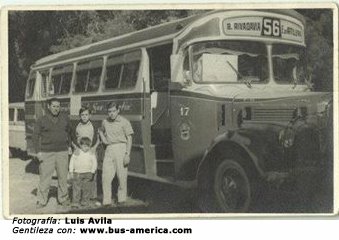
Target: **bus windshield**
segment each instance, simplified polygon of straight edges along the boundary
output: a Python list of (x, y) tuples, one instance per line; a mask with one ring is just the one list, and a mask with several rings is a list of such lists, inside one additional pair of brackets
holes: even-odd
[(305, 48), (298, 46), (283, 44), (274, 44), (272, 50), (273, 66), (274, 78), (277, 83), (282, 84), (304, 84), (306, 77), (306, 63)]
[(252, 83), (264, 83), (268, 81), (269, 75), (266, 46), (262, 43), (251, 41), (244, 41), (239, 40), (235, 41), (215, 41), (203, 42), (193, 45), (193, 65), (192, 63), (193, 80), (198, 83), (235, 83), (239, 82)]

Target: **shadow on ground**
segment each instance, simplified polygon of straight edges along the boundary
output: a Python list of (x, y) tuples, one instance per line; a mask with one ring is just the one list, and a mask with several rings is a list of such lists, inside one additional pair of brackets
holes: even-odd
[(37, 158), (32, 158), (34, 159), (30, 159), (32, 160), (26, 165), (25, 170), (26, 173), (37, 174), (39, 174), (39, 162)]

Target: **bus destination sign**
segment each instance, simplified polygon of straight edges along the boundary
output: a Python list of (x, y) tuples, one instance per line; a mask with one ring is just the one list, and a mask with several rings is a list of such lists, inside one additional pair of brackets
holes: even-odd
[(223, 27), (225, 35), (242, 36), (267, 37), (276, 38), (282, 38), (280, 39), (295, 41), (300, 43), (304, 41), (304, 36), (303, 27), (296, 23), (282, 19), (269, 17), (243, 17), (239, 18), (231, 18), (223, 20)]

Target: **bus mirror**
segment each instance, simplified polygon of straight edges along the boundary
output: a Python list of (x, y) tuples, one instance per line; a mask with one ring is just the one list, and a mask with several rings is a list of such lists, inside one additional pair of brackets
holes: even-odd
[(183, 74), (182, 62), (183, 56), (180, 54), (172, 54), (171, 57), (171, 81), (173, 82), (184, 83)]

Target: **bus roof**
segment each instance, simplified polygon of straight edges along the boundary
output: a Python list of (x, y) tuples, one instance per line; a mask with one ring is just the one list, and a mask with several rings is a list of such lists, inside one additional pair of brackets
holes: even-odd
[[(34, 68), (61, 62), (66, 60), (88, 55), (107, 50), (138, 43), (144, 41), (160, 38), (164, 41), (172, 39), (175, 35), (183, 30), (187, 26), (191, 23), (200, 18), (214, 13), (223, 12), (234, 11), (238, 11), (241, 9), (233, 9), (231, 10), (221, 10), (211, 11), (204, 14), (195, 15), (185, 18), (165, 23), (144, 29), (108, 39), (61, 52), (44, 57), (37, 61), (35, 63), (32, 67)], [(260, 11), (276, 13), (290, 16), (295, 18), (305, 24), (303, 16), (297, 12), (293, 10), (281, 9), (283, 10), (273, 9), (269, 9), (243, 10), (244, 11)]]

